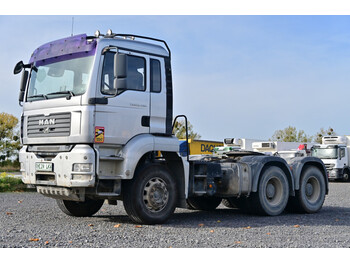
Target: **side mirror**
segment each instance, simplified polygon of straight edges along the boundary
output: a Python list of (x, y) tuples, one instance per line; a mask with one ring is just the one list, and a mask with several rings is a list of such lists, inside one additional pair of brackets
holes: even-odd
[(20, 85), (20, 91), (25, 91), (26, 86), (28, 78), (29, 72), (27, 71), (23, 71)]
[(116, 88), (117, 92), (122, 90), (126, 90), (127, 88), (127, 54), (117, 53), (116, 54), (114, 57), (114, 87)]
[(23, 70), (24, 66), (24, 65), (23, 61), (21, 61), (17, 63), (14, 69), (14, 74), (18, 74)]
[(19, 102), (23, 102), (24, 98), (24, 95), (27, 82), (29, 73), (27, 72), (29, 71), (23, 71), (21, 80), (20, 87)]
[(24, 91), (20, 91), (19, 96), (19, 102), (23, 102), (24, 100), (24, 94), (25, 92)]

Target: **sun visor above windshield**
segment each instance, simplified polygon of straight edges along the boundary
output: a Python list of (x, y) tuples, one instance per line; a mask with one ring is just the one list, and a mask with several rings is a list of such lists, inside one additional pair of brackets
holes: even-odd
[(70, 55), (76, 55), (80, 57), (86, 55), (91, 55), (95, 53), (96, 45), (96, 39), (91, 39), (87, 40), (87, 34), (81, 34), (70, 37), (61, 39), (47, 43), (41, 46), (34, 51), (31, 57), (29, 62), (30, 64), (39, 61), (46, 60), (52, 58), (65, 56)]

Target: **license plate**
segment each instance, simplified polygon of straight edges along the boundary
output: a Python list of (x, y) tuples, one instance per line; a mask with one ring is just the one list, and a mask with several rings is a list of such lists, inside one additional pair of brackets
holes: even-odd
[(51, 172), (53, 171), (53, 167), (52, 163), (47, 163), (44, 162), (40, 163), (35, 163), (35, 167), (36, 171), (42, 171)]

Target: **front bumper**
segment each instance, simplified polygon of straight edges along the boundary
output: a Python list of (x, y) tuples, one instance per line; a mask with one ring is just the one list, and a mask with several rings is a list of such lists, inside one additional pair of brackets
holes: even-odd
[(328, 174), (328, 178), (333, 180), (334, 179), (341, 179), (343, 176), (342, 170), (340, 169), (334, 169), (330, 170), (327, 170)]
[[(28, 152), (28, 146), (23, 146), (19, 153), (19, 159), (21, 167), (22, 180), (24, 184), (53, 186), (73, 188), (71, 187), (94, 187), (96, 178), (95, 173), (96, 164), (95, 161), (95, 152), (89, 145), (76, 145), (68, 152), (56, 152), (52, 157), (43, 157), (39, 152)], [(93, 164), (91, 170), (84, 172), (73, 171), (73, 164), (77, 163)], [(52, 163), (52, 170), (48, 171), (38, 171), (35, 163)]]

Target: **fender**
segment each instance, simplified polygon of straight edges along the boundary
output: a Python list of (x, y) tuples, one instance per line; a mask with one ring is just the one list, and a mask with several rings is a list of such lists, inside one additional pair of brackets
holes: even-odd
[(264, 167), (272, 165), (280, 167), (285, 173), (289, 182), (289, 185), (290, 195), (294, 195), (294, 180), (293, 175), (286, 161), (282, 158), (273, 156), (259, 155), (255, 155), (253, 156), (245, 156), (241, 158), (240, 162), (246, 163), (249, 167), (250, 166), (252, 178), (252, 187), (251, 191), (253, 192), (257, 192), (258, 185), (260, 176), (262, 171)]
[(142, 134), (136, 136), (129, 140), (123, 148), (120, 154), (124, 161), (120, 161), (117, 165), (116, 170), (117, 177), (120, 179), (132, 179), (137, 165), (139, 161), (146, 153), (154, 151), (179, 152), (179, 143), (177, 138), (173, 137), (156, 136), (149, 134)]
[(301, 174), (305, 165), (309, 165), (314, 166), (320, 169), (325, 179), (326, 183), (326, 194), (328, 194), (328, 183), (327, 172), (325, 167), (324, 164), (321, 159), (314, 157), (296, 157), (289, 160), (288, 159), (288, 164), (289, 164), (293, 174), (295, 181), (295, 190), (299, 190)]

